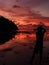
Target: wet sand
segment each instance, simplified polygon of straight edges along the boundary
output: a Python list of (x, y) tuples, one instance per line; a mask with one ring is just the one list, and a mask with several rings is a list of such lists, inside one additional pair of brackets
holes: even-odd
[[(0, 51), (0, 65), (30, 65), (29, 62), (32, 56), (35, 44), (35, 42), (26, 44), (27, 43), (21, 43), (15, 42), (9, 49)], [(42, 65), (49, 65), (49, 41), (44, 41), (43, 48), (43, 52)], [(35, 56), (37, 57), (35, 57), (33, 65), (39, 65), (39, 55), (39, 54)]]

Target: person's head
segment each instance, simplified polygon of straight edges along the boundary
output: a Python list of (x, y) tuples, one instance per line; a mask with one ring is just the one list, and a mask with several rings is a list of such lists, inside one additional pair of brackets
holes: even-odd
[(41, 25), (39, 26), (38, 27), (38, 31), (41, 31), (43, 28), (43, 26)]

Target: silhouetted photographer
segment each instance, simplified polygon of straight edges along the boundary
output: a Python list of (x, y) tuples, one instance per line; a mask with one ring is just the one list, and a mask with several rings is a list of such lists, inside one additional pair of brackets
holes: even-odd
[(34, 30), (36, 33), (36, 43), (33, 53), (32, 58), (30, 64), (32, 65), (35, 55), (38, 53), (40, 54), (40, 65), (41, 65), (42, 58), (43, 48), (43, 41), (44, 35), (46, 31), (46, 29), (41, 25), (39, 25), (36, 30), (35, 28)]

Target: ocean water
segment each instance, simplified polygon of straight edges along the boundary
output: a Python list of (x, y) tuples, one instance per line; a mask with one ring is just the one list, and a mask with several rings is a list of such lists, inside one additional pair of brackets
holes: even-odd
[[(0, 45), (0, 50), (5, 49), (9, 47), (13, 47), (12, 46), (16, 44), (14, 43), (18, 44), (22, 45), (20, 44), (24, 45), (23, 44), (25, 45), (30, 44), (35, 44), (36, 42), (36, 34), (34, 33), (17, 33), (14, 38), (13, 38), (2, 45)], [(44, 35), (44, 40), (42, 41), (46, 40), (44, 41), (49, 41), (49, 33), (47, 33)]]

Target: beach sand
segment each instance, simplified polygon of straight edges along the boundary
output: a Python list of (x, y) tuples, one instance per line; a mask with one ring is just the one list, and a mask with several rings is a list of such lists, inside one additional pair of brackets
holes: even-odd
[[(15, 42), (12, 46), (14, 47), (10, 47), (13, 49), (9, 50), (11, 49), (5, 50), (0, 51), (0, 65), (31, 65), (29, 63), (32, 56), (35, 44), (36, 43), (27, 43), (29, 44), (23, 43), (19, 43)], [(49, 41), (44, 41), (43, 48), (43, 54), (42, 61), (42, 65), (49, 65)], [(39, 54), (35, 56), (37, 57), (35, 57), (33, 65), (39, 65), (39, 55)]]

